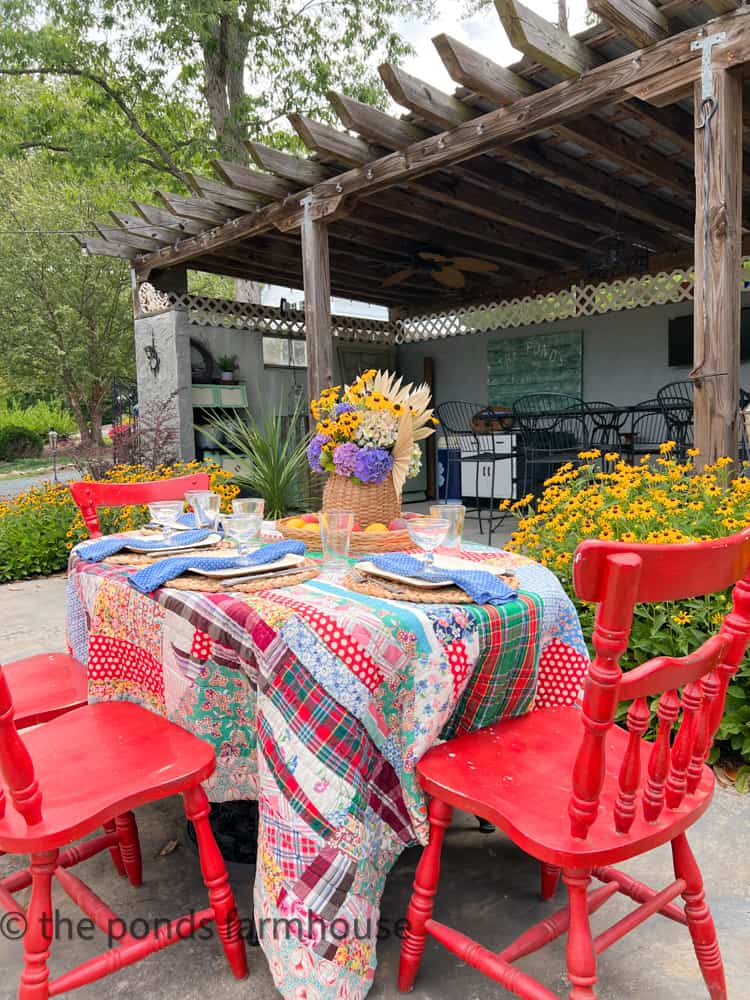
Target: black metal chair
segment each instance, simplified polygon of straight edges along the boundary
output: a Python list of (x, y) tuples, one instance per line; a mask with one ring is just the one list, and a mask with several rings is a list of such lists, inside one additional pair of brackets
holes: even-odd
[(657, 391), (657, 398), (664, 414), (667, 426), (668, 438), (675, 441), (677, 446), (677, 451), (680, 457), (684, 458), (687, 450), (693, 443), (693, 409), (694, 387), (692, 381), (680, 381), (667, 384)]
[[(454, 454), (453, 461), (473, 467), (476, 507), (467, 508), (467, 516), (477, 516), (480, 534), (483, 534), (482, 514), (487, 513), (488, 525), (488, 540), (491, 545), (494, 523), (503, 519), (496, 513), (497, 501), (503, 498), (495, 496), (496, 482), (496, 462), (500, 460), (511, 460), (514, 456), (513, 451), (500, 451), (496, 432), (475, 429), (474, 418), (488, 408), (484, 405), (465, 401), (449, 401), (436, 406), (436, 413), (445, 439), (448, 455)], [(480, 473), (485, 464), (491, 465), (489, 511), (483, 510), (480, 500)], [(447, 500), (449, 477), (446, 472), (442, 500)]]
[(559, 393), (536, 393), (519, 398), (513, 405), (514, 418), (520, 436), (518, 461), (522, 467), (523, 494), (541, 492), (545, 480), (549, 478), (561, 464), (576, 460), (580, 451), (590, 446), (592, 431), (590, 424), (591, 417), (585, 403), (578, 397)]
[(623, 433), (631, 413), (628, 408), (620, 408), (611, 403), (603, 401), (586, 401), (585, 406), (591, 417), (591, 428), (590, 439), (592, 447), (597, 448), (604, 452), (613, 451), (623, 452)]
[(630, 432), (623, 435), (624, 443), (624, 450), (628, 452), (632, 462), (636, 457), (658, 452), (660, 444), (669, 439), (670, 434), (663, 408), (657, 398), (640, 401), (631, 408), (632, 419)]

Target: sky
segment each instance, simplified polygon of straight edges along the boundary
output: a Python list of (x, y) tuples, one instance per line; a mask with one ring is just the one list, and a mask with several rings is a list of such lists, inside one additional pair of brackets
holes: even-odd
[[(460, 0), (436, 0), (437, 16), (431, 23), (421, 23), (415, 19), (398, 18), (398, 29), (416, 51), (416, 55), (404, 60), (403, 68), (413, 75), (450, 93), (455, 89), (431, 41), (432, 37), (444, 32), (473, 47), (500, 65), (509, 65), (522, 56), (509, 43), (493, 3), (481, 14), (462, 20), (460, 12), (462, 7)], [(586, 0), (568, 0), (569, 22), (569, 31), (573, 33), (585, 29)], [(557, 20), (557, 0), (524, 0), (525, 5), (553, 22)]]

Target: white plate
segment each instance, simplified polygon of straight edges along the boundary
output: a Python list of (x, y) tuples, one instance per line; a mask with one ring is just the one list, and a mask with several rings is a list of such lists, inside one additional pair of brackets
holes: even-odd
[[(440, 589), (451, 585), (450, 583), (425, 581), (414, 577), (405, 576), (380, 569), (369, 561), (363, 561), (355, 564), (355, 569), (368, 575), (405, 583), (418, 588), (427, 589)], [(454, 557), (439, 555), (435, 559), (435, 566), (439, 569), (472, 571), (484, 570), (498, 576), (504, 572), (503, 568), (498, 566), (490, 566), (482, 562), (474, 562)]]
[[(136, 552), (142, 555), (147, 555), (151, 557), (160, 558), (176, 553), (184, 552), (198, 548), (210, 547), (216, 544), (220, 541), (222, 536), (217, 533), (210, 533), (205, 539), (185, 545), (170, 545), (169, 547), (150, 549), (145, 549), (134, 546), (125, 546), (127, 551)], [(145, 535), (138, 533), (135, 537), (152, 539), (159, 542), (158, 536), (149, 534)]]
[(305, 556), (292, 553), (289, 553), (273, 562), (255, 566), (242, 566), (213, 570), (208, 570), (190, 567), (189, 571), (205, 577), (222, 578), (227, 578), (238, 576), (259, 575), (299, 566), (304, 560)]

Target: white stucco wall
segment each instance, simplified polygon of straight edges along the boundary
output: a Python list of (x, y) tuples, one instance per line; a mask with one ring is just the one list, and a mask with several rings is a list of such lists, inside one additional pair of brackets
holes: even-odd
[[(571, 320), (564, 320), (503, 331), (401, 345), (398, 352), (399, 371), (411, 380), (422, 378), (423, 358), (432, 357), (435, 365), (434, 398), (436, 403), (457, 399), (485, 403), (488, 397), (487, 350), (490, 341), (546, 333), (583, 330), (583, 398), (627, 405), (654, 397), (658, 389), (666, 383), (687, 378), (689, 367), (670, 367), (667, 362), (668, 326), (670, 318), (692, 314), (692, 302), (673, 305), (651, 307)], [(741, 383), (750, 389), (750, 361), (742, 364)], [(750, 295), (744, 295), (742, 305), (750, 307)]]

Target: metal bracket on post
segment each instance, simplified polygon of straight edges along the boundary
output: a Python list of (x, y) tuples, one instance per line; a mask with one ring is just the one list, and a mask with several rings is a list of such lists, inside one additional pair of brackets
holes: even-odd
[(718, 32), (708, 36), (697, 39), (690, 44), (691, 51), (701, 51), (701, 83), (702, 99), (700, 128), (704, 127), (707, 120), (712, 115), (715, 105), (713, 81), (712, 52), (713, 47), (726, 39), (726, 32)]

